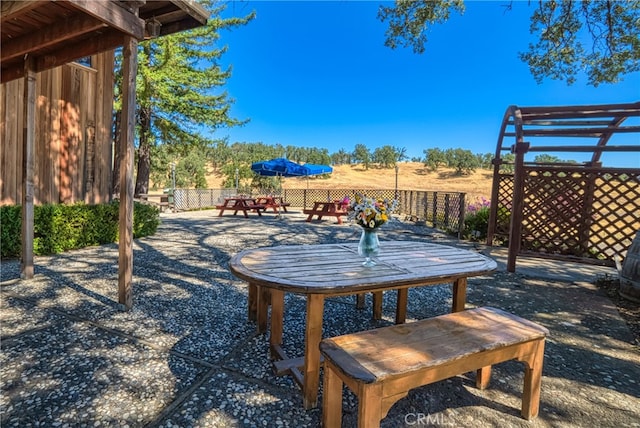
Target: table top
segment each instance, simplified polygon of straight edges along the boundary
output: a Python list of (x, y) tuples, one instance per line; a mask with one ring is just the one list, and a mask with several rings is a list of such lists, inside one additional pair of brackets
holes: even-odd
[(450, 282), (455, 279), (482, 275), (493, 271), (498, 267), (494, 260), (475, 252), (444, 245), (412, 241), (382, 241), (380, 249), (380, 255), (375, 258), (378, 264), (373, 267), (365, 267), (361, 265), (364, 259), (358, 255), (357, 242), (348, 243), (267, 247), (243, 250), (230, 259), (230, 270), (238, 277), (256, 285), (302, 294), (327, 294), (336, 295)]

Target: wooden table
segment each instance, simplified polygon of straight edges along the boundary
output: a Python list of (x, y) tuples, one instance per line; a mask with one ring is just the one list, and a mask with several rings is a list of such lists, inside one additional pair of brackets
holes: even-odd
[(247, 211), (252, 211), (256, 212), (261, 217), (261, 210), (265, 210), (265, 206), (258, 204), (254, 198), (238, 196), (234, 197), (228, 197), (224, 199), (224, 203), (216, 206), (216, 208), (220, 210), (218, 216), (222, 216), (225, 210), (234, 211), (234, 215), (236, 215), (238, 211), (242, 211), (245, 218), (249, 218), (248, 217)]
[(338, 224), (342, 224), (342, 216), (348, 214), (347, 210), (343, 208), (339, 201), (333, 201), (329, 202), (323, 201), (315, 201), (312, 209), (304, 209), (303, 213), (308, 215), (306, 222), (311, 222), (314, 215), (317, 215), (319, 221), (324, 216), (336, 216)]
[[(382, 301), (382, 291), (398, 289), (398, 305), (396, 311), (396, 322), (401, 323), (405, 321), (408, 288), (453, 282), (453, 312), (464, 310), (466, 295), (467, 278), (492, 272), (498, 267), (494, 260), (477, 253), (453, 247), (423, 242), (405, 241), (386, 241), (382, 244), (377, 266), (367, 268), (362, 266), (363, 259), (357, 254), (357, 243), (266, 247), (244, 250), (230, 259), (230, 269), (233, 274), (249, 283), (248, 313), (250, 319), (256, 317), (258, 333), (266, 332), (268, 307), (271, 303), (270, 347), (276, 373), (292, 375), (302, 388), (304, 408), (308, 409), (316, 407), (321, 363), (319, 347), (322, 336), (324, 301), (326, 297), (373, 292), (379, 306)], [(306, 295), (307, 301), (304, 357), (290, 359), (281, 347), (283, 332), (284, 291)]]
[(265, 206), (265, 210), (272, 208), (273, 212), (279, 214), (279, 210), (281, 207), (284, 212), (287, 212), (287, 206), (290, 206), (290, 203), (285, 203), (283, 197), (279, 196), (261, 196), (256, 198), (256, 203)]

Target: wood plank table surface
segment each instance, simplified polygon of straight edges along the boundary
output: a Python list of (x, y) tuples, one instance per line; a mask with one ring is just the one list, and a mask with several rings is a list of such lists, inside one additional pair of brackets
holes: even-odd
[[(375, 267), (362, 267), (363, 258), (358, 255), (356, 243), (285, 246), (277, 246), (243, 250), (231, 258), (229, 267), (233, 274), (249, 283), (248, 313), (250, 319), (256, 319), (258, 332), (265, 333), (267, 326), (267, 311), (271, 303), (270, 343), (271, 355), (275, 359), (274, 366), (278, 374), (290, 373), (302, 388), (304, 408), (308, 409), (316, 407), (321, 363), (319, 347), (322, 336), (324, 301), (326, 297), (372, 292), (378, 295), (377, 301), (382, 302), (382, 291), (398, 289), (398, 304), (396, 312), (396, 324), (405, 321), (408, 288), (453, 282), (453, 313), (465, 309), (467, 278), (486, 274), (496, 270), (496, 261), (478, 253), (453, 247), (430, 243), (410, 241), (384, 241)], [(304, 357), (290, 359), (282, 349), (284, 292), (290, 292), (307, 296), (307, 302)]]

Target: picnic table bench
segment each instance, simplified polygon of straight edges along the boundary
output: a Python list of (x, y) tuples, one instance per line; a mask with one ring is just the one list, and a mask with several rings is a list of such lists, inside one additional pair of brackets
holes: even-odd
[(268, 209), (272, 209), (274, 213), (279, 213), (280, 207), (285, 212), (287, 212), (287, 207), (292, 204), (285, 202), (283, 198), (279, 196), (262, 196), (256, 198), (256, 204), (263, 205), (265, 206), (265, 211)]
[(261, 217), (261, 211), (265, 209), (265, 205), (258, 204), (254, 198), (250, 198), (238, 196), (236, 197), (228, 197), (224, 199), (224, 203), (216, 205), (216, 208), (220, 210), (218, 216), (222, 216), (225, 210), (234, 211), (234, 216), (239, 212), (237, 211), (242, 211), (245, 218), (249, 218), (248, 217), (247, 211), (252, 211), (256, 212)]
[(321, 220), (323, 216), (332, 216), (336, 217), (338, 224), (342, 224), (342, 219), (341, 217), (348, 214), (347, 210), (342, 208), (342, 206), (339, 201), (325, 202), (327, 201), (315, 201), (312, 209), (304, 209), (303, 213), (308, 215), (306, 222), (311, 222), (314, 216), (318, 216), (318, 220)]

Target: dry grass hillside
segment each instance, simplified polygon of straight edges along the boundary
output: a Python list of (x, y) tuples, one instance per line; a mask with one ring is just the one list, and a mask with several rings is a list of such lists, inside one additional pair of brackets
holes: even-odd
[[(469, 201), (483, 197), (490, 199), (492, 180), (492, 171), (484, 170), (478, 170), (473, 174), (460, 176), (455, 174), (453, 170), (443, 169), (433, 172), (426, 169), (422, 163), (410, 162), (399, 163), (398, 182), (398, 188), (406, 190), (446, 191), (465, 192)], [(283, 187), (287, 189), (312, 188), (318, 189), (337, 188), (364, 188), (393, 189), (395, 185), (395, 170), (378, 168), (374, 166), (367, 170), (361, 165), (340, 165), (334, 167), (334, 172), (327, 178), (311, 177), (307, 183), (307, 178), (283, 178)], [(220, 187), (221, 177), (213, 174), (207, 177), (209, 186), (213, 188)]]

